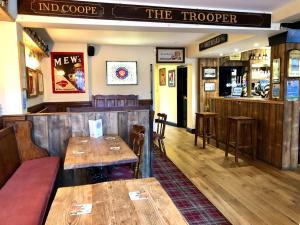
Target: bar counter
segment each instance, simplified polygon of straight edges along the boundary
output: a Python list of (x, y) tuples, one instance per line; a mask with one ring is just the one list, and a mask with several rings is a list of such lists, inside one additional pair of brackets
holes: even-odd
[[(282, 168), (282, 154), (283, 132), (283, 119), (284, 105), (283, 101), (277, 101), (265, 99), (240, 97), (242, 98), (234, 98), (214, 97), (209, 99), (209, 108), (211, 112), (215, 112), (219, 114), (219, 141), (225, 143), (227, 124), (227, 118), (230, 116), (244, 116), (251, 117), (257, 120), (257, 148), (256, 157), (261, 160), (279, 168)], [(241, 134), (245, 142), (250, 136), (246, 133)]]

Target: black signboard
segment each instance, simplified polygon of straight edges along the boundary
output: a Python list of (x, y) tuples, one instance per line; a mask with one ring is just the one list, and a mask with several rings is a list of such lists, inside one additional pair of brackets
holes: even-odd
[(226, 34), (222, 34), (218, 36), (217, 36), (206, 41), (199, 44), (199, 51), (203, 51), (204, 50), (218, 45), (224, 43), (228, 41), (228, 35)]
[(18, 0), (18, 13), (21, 14), (47, 16), (51, 16), (68, 17), (97, 19), (120, 20), (136, 21), (157, 22), (173, 23), (196, 24), (231, 26), (258, 27), (262, 27), (269, 28), (271, 24), (271, 14), (227, 11), (208, 10), (179, 8), (159, 7), (152, 6), (130, 5), (123, 4), (103, 3), (78, 1), (62, 0)]

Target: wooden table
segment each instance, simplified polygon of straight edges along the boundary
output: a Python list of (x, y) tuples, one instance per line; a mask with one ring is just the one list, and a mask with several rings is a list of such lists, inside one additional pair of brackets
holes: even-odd
[[(130, 225), (152, 225), (156, 224), (161, 225), (169, 225), (173, 224), (180, 225), (187, 225), (187, 223), (170, 198), (159, 183), (155, 178), (148, 178), (144, 179), (127, 180), (99, 183), (98, 184), (59, 188), (57, 192), (46, 221), (46, 225), (69, 225), (73, 224), (80, 225), (115, 225), (119, 224)], [(92, 213), (83, 215), (71, 215), (71, 211), (75, 204), (86, 204), (92, 202)], [(131, 200), (128, 193), (134, 191), (144, 191), (147, 197), (141, 200)]]
[[(118, 136), (104, 136), (99, 138), (85, 137), (71, 137), (69, 140), (64, 163), (64, 170), (72, 169), (92, 167), (109, 166), (107, 165), (123, 164), (135, 162), (139, 159), (137, 157), (134, 153), (124, 141)], [(115, 146), (119, 146), (121, 148), (118, 150), (113, 150), (110, 148)]]

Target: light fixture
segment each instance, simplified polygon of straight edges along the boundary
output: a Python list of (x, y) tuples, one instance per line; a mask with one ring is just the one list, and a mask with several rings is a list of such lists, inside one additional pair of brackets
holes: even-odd
[(240, 50), (238, 49), (234, 49), (235, 52), (238, 52)]
[(221, 53), (218, 55), (222, 56), (225, 54)]
[(259, 46), (259, 43), (253, 43), (255, 44), (252, 46), (257, 47)]

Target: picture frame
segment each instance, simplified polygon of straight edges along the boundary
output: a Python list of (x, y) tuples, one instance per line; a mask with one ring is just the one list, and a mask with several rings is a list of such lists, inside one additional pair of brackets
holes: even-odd
[(38, 86), (38, 94), (40, 95), (44, 94), (44, 89), (43, 76), (43, 72), (42, 74), (41, 70), (36, 70), (37, 74)]
[(85, 93), (85, 89), (86, 87), (85, 82), (86, 78), (85, 77), (84, 56), (84, 52), (51, 52), (51, 61), (52, 83), (52, 87), (53, 93), (58, 94)]
[(207, 92), (214, 92), (216, 89), (216, 83), (214, 82), (204, 82), (204, 91)]
[(159, 47), (156, 47), (156, 63), (185, 63), (185, 48), (182, 47), (178, 48)]
[(202, 70), (202, 78), (205, 79), (217, 79), (217, 67), (203, 67)]
[(25, 45), (21, 42), (20, 41), (18, 45), (19, 55), (19, 63), (20, 75), (21, 85), (22, 89), (26, 89), (27, 91), (27, 75), (25, 59), (26, 58), (25, 53)]
[(30, 98), (36, 97), (38, 96), (38, 92), (37, 87), (38, 89), (37, 73), (36, 71), (30, 68), (26, 67), (27, 81), (27, 97)]
[(175, 70), (169, 70), (168, 73), (168, 86), (171, 87), (175, 87), (176, 74)]
[(280, 58), (276, 58), (278, 59), (273, 59), (272, 66), (272, 83), (280, 83)]
[(278, 83), (274, 84), (273, 83), (272, 90), (272, 98), (276, 99), (280, 98), (280, 84)]
[(138, 83), (137, 62), (138, 61), (106, 61), (106, 77), (107, 85), (137, 85)]
[(160, 68), (159, 71), (159, 85), (161, 86), (165, 86), (166, 84), (166, 68)]
[(293, 49), (288, 52), (289, 59), (288, 66), (288, 77), (291, 78), (296, 78), (300, 77), (300, 50)]

